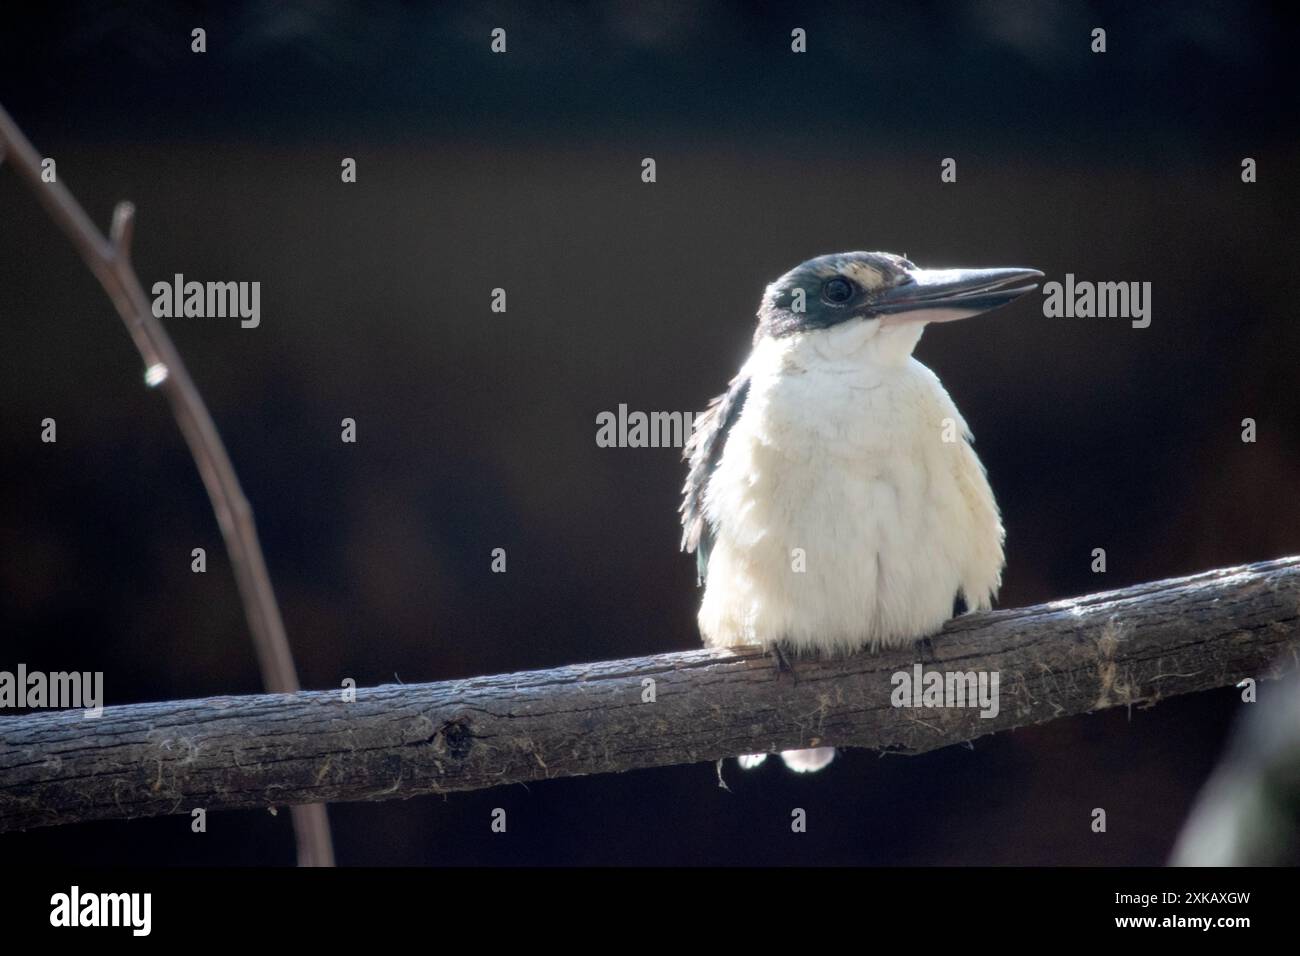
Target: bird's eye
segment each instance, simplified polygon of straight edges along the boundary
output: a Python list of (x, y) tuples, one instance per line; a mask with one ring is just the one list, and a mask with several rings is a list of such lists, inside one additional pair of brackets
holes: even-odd
[(825, 300), (834, 304), (843, 304), (853, 297), (853, 285), (846, 279), (838, 276), (828, 280), (823, 286), (822, 295)]

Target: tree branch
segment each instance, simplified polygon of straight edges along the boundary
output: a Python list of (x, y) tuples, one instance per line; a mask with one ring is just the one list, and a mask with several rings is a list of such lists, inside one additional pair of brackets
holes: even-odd
[[(133, 232), (134, 206), (124, 202), (116, 206), (108, 240), (104, 237), (63, 183), (42, 181), (41, 157), (7, 112), (0, 105), (0, 155), (8, 158), (42, 205), (67, 236), (114, 303), (146, 365), (145, 381), (165, 394), (191, 452), (214, 509), (229, 554), (265, 686), (272, 692), (291, 693), (300, 688), (294, 663), (257, 534), (253, 514), (213, 420), (177, 350), (153, 312), (130, 262), (129, 248)], [(333, 866), (332, 845), (325, 806), (295, 807), (293, 817), (300, 866)]]
[(925, 670), (999, 673), (1000, 707), (996, 717), (982, 718), (977, 708), (908, 709), (891, 706), (892, 674), (912, 671), (918, 649), (795, 662), (793, 675), (779, 672), (770, 659), (754, 651), (736, 654), (696, 651), (449, 682), (360, 689), (350, 703), (339, 690), (108, 707), (91, 722), (80, 711), (21, 715), (0, 722), (0, 831), (93, 820), (302, 803), (393, 799), (536, 780), (721, 759), (738, 754), (823, 744), (916, 754), (1002, 731), (1112, 707), (1153, 704), (1164, 698), (1271, 676), (1292, 668), (1300, 651), (1300, 556), (1018, 609), (963, 616), (918, 646)]

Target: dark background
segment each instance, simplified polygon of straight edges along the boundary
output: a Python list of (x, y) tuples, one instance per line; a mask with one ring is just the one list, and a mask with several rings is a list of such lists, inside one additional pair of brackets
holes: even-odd
[[(1296, 172), (1300, 155), (1293, 27), (1278, 5), (1069, 3), (553, 4), (240, 3), (206, 6), (91, 3), (8, 6), (0, 23), (0, 99), (100, 224), (120, 197), (138, 204), (134, 258), (144, 285), (172, 277), (262, 282), (262, 327), (244, 331), (233, 318), (167, 321), (220, 428), (254, 507), (304, 687), (427, 681), (698, 647), (694, 559), (677, 553), (678, 451), (597, 448), (595, 415), (604, 409), (699, 410), (743, 361), (763, 284), (811, 255), (854, 248), (902, 252), (924, 266), (1033, 266), (1056, 278), (1153, 282), (1153, 324), (1137, 331), (1124, 319), (1045, 319), (1037, 295), (994, 315), (929, 331), (916, 354), (939, 374), (974, 429), (1009, 531), (1003, 607), (1300, 552)], [(797, 778), (773, 762), (718, 789), (711, 764), (330, 809), (341, 864), (667, 863), (1160, 864), (1241, 706), (1228, 689), (1031, 728), (913, 759), (849, 751), (821, 776)], [(0, 531), (0, 668), (104, 670), (108, 704), (259, 691), (259, 677), (219, 533), (191, 459), (161, 396), (144, 388), (140, 361), (105, 295), (11, 170), (0, 167)], [(207, 835), (191, 835), (188, 817), (86, 825), (0, 837), (0, 855), (16, 862), (292, 863), (288, 814), (213, 815)], [(789, 833), (789, 807), (808, 809), (809, 833)], [(508, 809), (509, 836), (489, 833), (489, 811)], [(1088, 52), (1092, 27), (1108, 29), (1108, 53)], [(494, 26), (508, 29), (508, 54), (488, 52)], [(192, 547), (208, 549), (209, 573), (190, 573)], [(357, 445), (339, 442), (342, 417), (359, 421)], [(957, 158), (958, 183), (940, 184), (939, 161)], [(792, 27), (808, 30), (808, 54), (789, 52)], [(340, 183), (342, 157), (358, 159), (358, 183)], [(1240, 182), (1242, 157), (1259, 161), (1259, 183)], [(494, 547), (509, 551), (508, 574), (489, 573)], [(58, 444), (38, 440), (43, 417), (58, 420)], [(208, 29), (208, 53), (189, 52), (193, 27)], [(1091, 833), (1089, 812), (1107, 808), (1109, 833)], [(657, 159), (658, 183), (640, 182), (641, 157)], [(1092, 548), (1107, 549), (1109, 572), (1090, 573)], [(508, 313), (489, 312), (495, 286), (508, 289)], [(1258, 420), (1258, 443), (1241, 443), (1242, 418)]]

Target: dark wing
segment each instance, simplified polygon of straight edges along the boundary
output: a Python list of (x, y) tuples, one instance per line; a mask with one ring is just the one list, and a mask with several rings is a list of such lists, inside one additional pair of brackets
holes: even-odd
[(689, 462), (689, 473), (683, 489), (683, 500), (680, 510), (683, 528), (682, 551), (696, 553), (699, 579), (702, 583), (706, 576), (710, 550), (714, 539), (713, 529), (704, 515), (704, 496), (706, 487), (722, 455), (728, 434), (742, 411), (750, 386), (749, 378), (741, 374), (732, 380), (726, 393), (715, 398), (704, 412), (695, 418), (693, 430), (684, 450), (683, 458)]

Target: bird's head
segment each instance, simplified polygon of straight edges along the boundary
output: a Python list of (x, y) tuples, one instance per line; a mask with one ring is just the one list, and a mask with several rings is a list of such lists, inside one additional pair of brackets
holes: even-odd
[(904, 257), (883, 252), (848, 252), (820, 256), (802, 263), (768, 286), (758, 312), (757, 339), (841, 329), (850, 324), (864, 336), (895, 336), (905, 343), (909, 355), (925, 323), (949, 321), (979, 314), (1005, 304), (1036, 287), (1035, 281), (1044, 275), (1037, 270), (1022, 268), (958, 269), (920, 269)]

